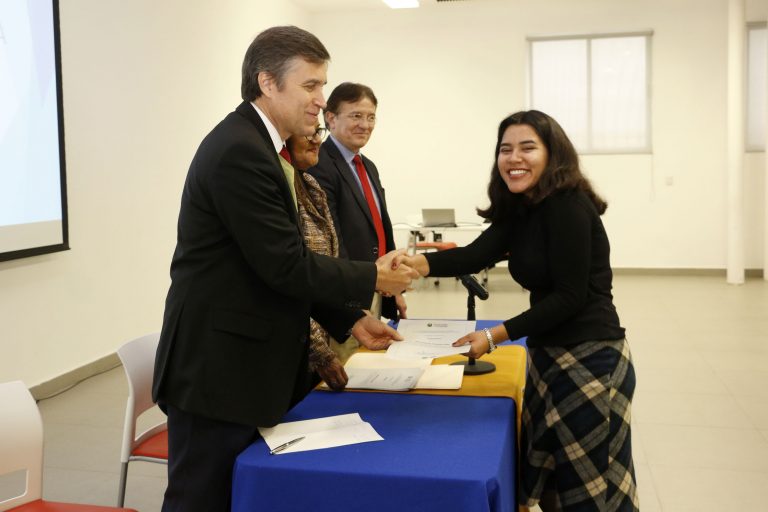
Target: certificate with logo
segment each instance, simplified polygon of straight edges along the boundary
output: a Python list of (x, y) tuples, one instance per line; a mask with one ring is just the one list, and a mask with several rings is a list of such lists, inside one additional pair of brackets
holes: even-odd
[(398, 325), (398, 331), (403, 337), (404, 341), (392, 343), (386, 352), (389, 357), (400, 359), (417, 358), (432, 358), (465, 353), (470, 349), (466, 346), (453, 347), (452, 343), (475, 330), (475, 321), (457, 320), (424, 319), (420, 320), (402, 319)]

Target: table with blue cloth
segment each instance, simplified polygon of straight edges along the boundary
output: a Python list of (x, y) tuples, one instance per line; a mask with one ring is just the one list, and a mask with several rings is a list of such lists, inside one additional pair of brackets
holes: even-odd
[[(234, 470), (232, 511), (393, 512), (516, 512), (516, 448), (519, 407), (525, 381), (525, 340), (517, 340), (482, 358), (497, 365), (497, 371), (489, 374), (465, 377), (461, 390), (414, 390), (406, 393), (314, 391), (288, 413), (283, 423), (358, 412), (385, 440), (319, 450), (272, 455), (262, 438), (238, 456)], [(464, 360), (461, 355), (435, 359), (435, 364)], [(478, 320), (477, 328), (489, 327), (500, 322)]]
[(263, 440), (256, 441), (237, 458), (234, 473), (232, 511), (237, 512), (253, 511), (374, 512), (412, 511), (469, 512), (506, 512), (515, 510), (515, 402), (509, 398), (369, 393), (314, 391), (285, 416), (285, 422), (358, 412), (385, 440), (311, 451), (272, 455)]

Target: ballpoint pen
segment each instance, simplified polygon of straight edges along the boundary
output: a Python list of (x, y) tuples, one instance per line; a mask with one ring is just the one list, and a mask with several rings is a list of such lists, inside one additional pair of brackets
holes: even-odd
[(299, 442), (305, 438), (305, 436), (300, 437), (287, 442), (274, 448), (274, 449), (270, 450), (270, 454), (274, 454), (278, 453)]

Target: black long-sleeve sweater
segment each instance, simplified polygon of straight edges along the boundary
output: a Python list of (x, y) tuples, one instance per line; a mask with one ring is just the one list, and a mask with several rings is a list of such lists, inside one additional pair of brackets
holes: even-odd
[(620, 323), (612, 298), (612, 272), (609, 261), (609, 242), (599, 215), (589, 198), (582, 191), (567, 191), (553, 194), (534, 206), (528, 206), (501, 222), (494, 223), (468, 246), (426, 255), (432, 276), (452, 276), (479, 272), (508, 253), (510, 274), (519, 284), (530, 291), (530, 309), (505, 321), (504, 325), (511, 340), (527, 335), (529, 346), (565, 346), (591, 340), (614, 340), (623, 338), (625, 332)]

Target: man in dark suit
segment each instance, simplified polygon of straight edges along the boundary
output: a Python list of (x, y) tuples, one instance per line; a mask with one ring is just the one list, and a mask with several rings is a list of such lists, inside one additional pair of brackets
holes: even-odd
[[(337, 86), (330, 94), (325, 112), (326, 127), (330, 130), (330, 137), (321, 145), (318, 164), (308, 171), (319, 182), (326, 194), (338, 236), (341, 257), (364, 261), (375, 261), (379, 256), (395, 249), (392, 225), (388, 214), (384, 192), (376, 165), (359, 151), (368, 143), (376, 122), (377, 99), (370, 87), (356, 83), (346, 82)], [(374, 314), (393, 319), (406, 317), (406, 303), (401, 294), (391, 297), (382, 297), (380, 309), (375, 307), (379, 296), (374, 301)]]
[(398, 334), (365, 313), (375, 288), (392, 293), (405, 289), (416, 274), (407, 267), (392, 268), (393, 253), (374, 263), (348, 261), (310, 253), (304, 246), (297, 218), (291, 166), (277, 155), (290, 135), (311, 136), (324, 103), (322, 89), (326, 81), (328, 51), (314, 35), (295, 27), (274, 27), (258, 35), (247, 51), (243, 65), (242, 103), (204, 138), (190, 166), (181, 199), (177, 244), (171, 266), (172, 283), (167, 297), (162, 331), (156, 359), (153, 397), (168, 413), (169, 475), (163, 511), (229, 511), (234, 458), (258, 436), (258, 426), (275, 426), (290, 406), (303, 397), (310, 315), (340, 340), (351, 333), (370, 348), (385, 348)]

